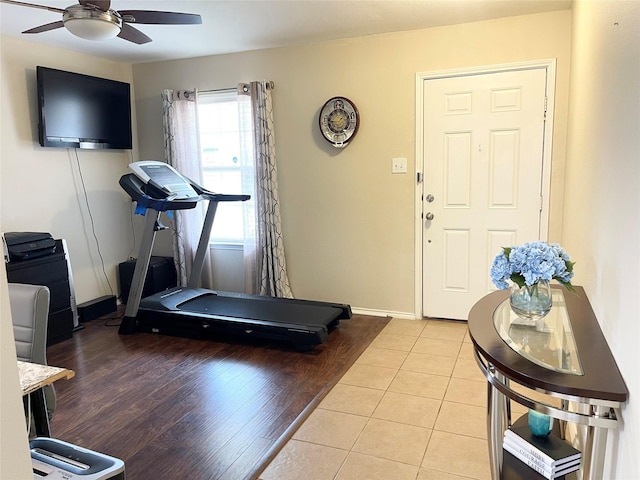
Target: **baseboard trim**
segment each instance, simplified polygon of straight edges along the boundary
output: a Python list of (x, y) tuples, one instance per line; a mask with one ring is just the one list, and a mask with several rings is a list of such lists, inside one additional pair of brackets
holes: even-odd
[(400, 319), (417, 320), (415, 314), (411, 312), (404, 312), (390, 311), (378, 310), (363, 308), (352, 308), (352, 313), (356, 314), (365, 315), (375, 316), (380, 317), (390, 317)]

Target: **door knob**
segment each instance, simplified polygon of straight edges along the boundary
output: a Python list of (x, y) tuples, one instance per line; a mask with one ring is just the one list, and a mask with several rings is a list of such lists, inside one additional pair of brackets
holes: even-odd
[(434, 214), (431, 212), (427, 212), (425, 216), (426, 220), (428, 220), (430, 221), (434, 219)]

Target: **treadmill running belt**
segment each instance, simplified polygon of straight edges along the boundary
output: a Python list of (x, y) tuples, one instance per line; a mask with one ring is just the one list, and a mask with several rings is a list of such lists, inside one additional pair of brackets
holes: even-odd
[(294, 323), (302, 325), (326, 325), (339, 316), (342, 312), (341, 308), (327, 306), (309, 305), (253, 299), (218, 296), (214, 294), (205, 294), (179, 304), (178, 308), (183, 311), (212, 315), (221, 315), (229, 317), (250, 319), (286, 323)]

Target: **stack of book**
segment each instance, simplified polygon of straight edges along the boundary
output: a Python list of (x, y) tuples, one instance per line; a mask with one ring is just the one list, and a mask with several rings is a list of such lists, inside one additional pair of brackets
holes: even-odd
[(579, 469), (582, 456), (580, 451), (559, 438), (551, 434), (546, 437), (537, 437), (532, 434), (527, 424), (513, 427), (505, 431), (503, 446), (504, 450), (510, 453), (515, 457), (546, 478), (552, 480)]

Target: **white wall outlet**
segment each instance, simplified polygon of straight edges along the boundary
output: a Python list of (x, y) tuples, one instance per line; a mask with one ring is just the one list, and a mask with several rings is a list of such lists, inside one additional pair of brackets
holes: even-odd
[(392, 173), (395, 174), (403, 173), (407, 173), (407, 159), (405, 158), (393, 158), (392, 161)]

